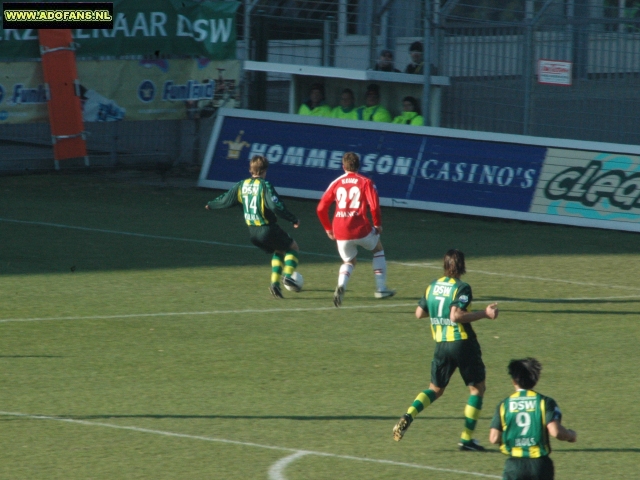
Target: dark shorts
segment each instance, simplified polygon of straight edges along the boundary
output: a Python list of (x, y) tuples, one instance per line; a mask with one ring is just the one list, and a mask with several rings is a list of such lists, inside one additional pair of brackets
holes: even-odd
[(459, 369), (465, 385), (470, 386), (476, 385), (484, 381), (486, 377), (486, 372), (482, 357), (480, 346), (476, 339), (469, 339), (460, 341), (446, 342), (437, 342), (431, 366), (431, 382), (435, 385), (441, 388), (445, 388), (448, 384), (456, 369)]
[(527, 458), (511, 457), (507, 459), (503, 474), (503, 480), (554, 480), (554, 466), (550, 456), (544, 456), (539, 458)]
[(293, 238), (278, 225), (276, 224), (270, 224), (272, 225), (256, 226), (249, 226), (250, 238), (251, 242), (256, 246), (267, 253), (271, 254), (275, 251), (287, 251), (293, 242)]

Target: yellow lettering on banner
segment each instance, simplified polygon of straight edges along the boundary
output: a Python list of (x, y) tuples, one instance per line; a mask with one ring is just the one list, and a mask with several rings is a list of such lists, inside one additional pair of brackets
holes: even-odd
[(16, 21), (43, 22), (79, 21), (96, 22), (113, 21), (112, 16), (108, 10), (101, 10), (79, 9), (75, 10), (67, 9), (45, 9), (38, 10), (6, 10), (3, 12), (5, 20), (12, 22)]

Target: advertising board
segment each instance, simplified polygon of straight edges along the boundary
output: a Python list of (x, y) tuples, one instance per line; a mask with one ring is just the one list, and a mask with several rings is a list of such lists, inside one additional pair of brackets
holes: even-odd
[[(73, 29), (72, 33), (77, 57), (120, 57), (130, 55), (141, 55), (149, 57), (164, 58), (171, 55), (187, 55), (200, 56), (214, 60), (236, 59), (236, 23), (235, 18), (240, 2), (231, 1), (217, 2), (203, 2), (195, 0), (183, 0), (179, 2), (171, 0), (113, 0), (113, 28)], [(11, 28), (0, 28), (0, 58), (4, 61), (15, 61), (40, 58), (36, 27), (31, 29)]]
[[(216, 109), (223, 105), (229, 108), (235, 107), (239, 95), (238, 84), (241, 69), (239, 60), (211, 61), (207, 59), (154, 59), (150, 60), (90, 60), (77, 62), (77, 66), (84, 122), (98, 122), (130, 120), (169, 120), (211, 116)], [(20, 123), (43, 122), (48, 121), (46, 85), (44, 81), (41, 62), (11, 62), (0, 64), (0, 123)]]
[(360, 172), (372, 178), (377, 186), (382, 205), (503, 218), (605, 228), (640, 231), (640, 160), (640, 147), (453, 130), (447, 129), (304, 117), (296, 115), (221, 109), (212, 133), (199, 180), (199, 186), (225, 189), (248, 176), (248, 161), (254, 155), (264, 155), (270, 162), (268, 177), (281, 194), (306, 198), (319, 198), (331, 182), (342, 173), (341, 158), (346, 151), (355, 151), (361, 158)]

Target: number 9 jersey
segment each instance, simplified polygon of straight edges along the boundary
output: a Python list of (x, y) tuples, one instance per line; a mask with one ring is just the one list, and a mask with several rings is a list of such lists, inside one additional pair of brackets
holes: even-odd
[[(363, 238), (370, 234), (373, 228), (367, 214), (367, 209), (370, 211), (374, 226), (381, 226), (381, 213), (377, 190), (372, 180), (355, 172), (348, 172), (333, 181), (323, 195), (317, 208), (317, 214), (320, 221), (326, 231), (333, 231), (336, 240), (354, 240)], [(336, 205), (333, 222), (329, 220), (329, 210), (334, 201)]]

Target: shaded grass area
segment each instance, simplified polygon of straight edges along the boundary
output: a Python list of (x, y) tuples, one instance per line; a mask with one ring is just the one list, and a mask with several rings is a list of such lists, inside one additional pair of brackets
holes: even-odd
[[(389, 263), (389, 285), (398, 290), (396, 298), (375, 301), (369, 255), (363, 252), (341, 310), (330, 305), (340, 260), (315, 217), (315, 202), (286, 199), (287, 206), (303, 219), (300, 230), (289, 229), (303, 249), (300, 270), (305, 277), (305, 291), (279, 302), (268, 296), (269, 257), (250, 246), (239, 210), (206, 212), (203, 205), (220, 192), (133, 184), (111, 175), (0, 177), (0, 218), (32, 223), (0, 222), (0, 330), (0, 361), (2, 376), (0, 403), (0, 478), (60, 479), (163, 478), (267, 479), (274, 463), (300, 449), (313, 452), (290, 463), (283, 472), (288, 480), (351, 478), (477, 478), (470, 473), (499, 476), (505, 459), (494, 447), (486, 456), (456, 451), (468, 389), (456, 375), (444, 396), (420, 415), (400, 444), (390, 440), (393, 424), (428, 382), (433, 345), (427, 323), (412, 316), (417, 301), (428, 282), (440, 273), (440, 257), (450, 246), (465, 250), (477, 308), (498, 299), (501, 318), (475, 324), (488, 370), (488, 389), (476, 436), (485, 446), (494, 406), (511, 391), (505, 368), (511, 358), (533, 355), (545, 366), (538, 390), (557, 399), (566, 425), (579, 431), (578, 444), (553, 442), (557, 479), (629, 479), (637, 475), (640, 435), (637, 430), (637, 345), (640, 338), (637, 316), (640, 295), (635, 234), (484, 219), (384, 208), (384, 243)], [(9, 414), (45, 415), (70, 422)]]

